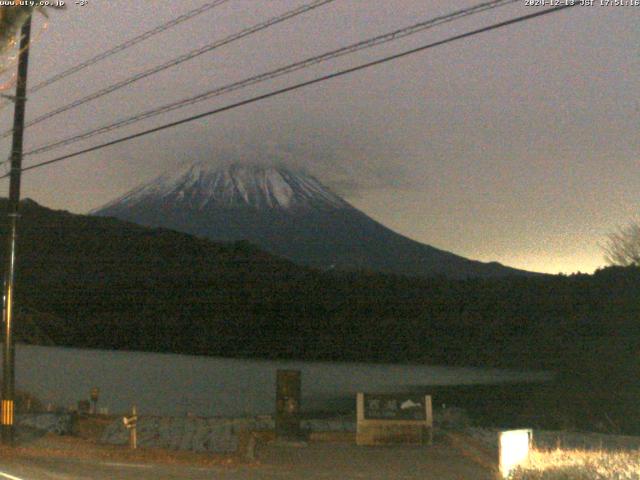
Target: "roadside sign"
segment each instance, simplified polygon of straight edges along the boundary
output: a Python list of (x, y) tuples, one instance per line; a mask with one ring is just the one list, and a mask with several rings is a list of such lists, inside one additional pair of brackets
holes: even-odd
[(425, 397), (418, 395), (394, 394), (364, 394), (364, 418), (368, 420), (412, 420), (425, 421), (427, 416), (425, 405)]
[(431, 396), (425, 396), (399, 393), (395, 394), (379, 394), (357, 393), (357, 420), (356, 443), (360, 445), (414, 444), (433, 443), (433, 421)]
[(123, 421), (125, 428), (130, 429), (135, 428), (137, 425), (137, 415), (133, 415), (128, 417), (123, 417)]

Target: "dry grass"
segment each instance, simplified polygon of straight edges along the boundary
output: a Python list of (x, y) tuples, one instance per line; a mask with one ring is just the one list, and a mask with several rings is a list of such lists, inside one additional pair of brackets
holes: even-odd
[(42, 437), (28, 444), (12, 448), (0, 445), (0, 461), (16, 457), (25, 458), (73, 458), (77, 460), (164, 464), (171, 465), (185, 465), (205, 467), (218, 466), (236, 466), (241, 463), (247, 465), (248, 463), (234, 455), (198, 453), (185, 451), (177, 451), (161, 449), (141, 448), (132, 450), (124, 446), (101, 445), (89, 440), (76, 437), (47, 434)]
[(617, 452), (603, 451), (570, 450), (560, 449), (548, 451), (534, 449), (531, 453), (529, 461), (526, 465), (520, 468), (510, 477), (514, 480), (600, 480), (606, 479), (621, 480), (640, 480), (640, 451), (621, 451)]

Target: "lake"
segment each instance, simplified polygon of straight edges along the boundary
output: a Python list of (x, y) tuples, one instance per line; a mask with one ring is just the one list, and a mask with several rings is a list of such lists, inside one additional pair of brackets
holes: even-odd
[(100, 389), (99, 407), (108, 408), (110, 413), (125, 413), (135, 404), (141, 414), (167, 415), (232, 416), (268, 414), (273, 413), (275, 400), (275, 378), (277, 369), (296, 369), (302, 372), (302, 411), (328, 411), (345, 407), (345, 401), (355, 403), (355, 394), (360, 391), (380, 393), (398, 391), (428, 390), (429, 385), (481, 385), (523, 382), (543, 382), (552, 379), (552, 373), (507, 370), (417, 365), (251, 360), (166, 354), (33, 346), (18, 344), (16, 348), (16, 387), (34, 395), (44, 403), (65, 407), (76, 406), (79, 399), (88, 399), (92, 386)]

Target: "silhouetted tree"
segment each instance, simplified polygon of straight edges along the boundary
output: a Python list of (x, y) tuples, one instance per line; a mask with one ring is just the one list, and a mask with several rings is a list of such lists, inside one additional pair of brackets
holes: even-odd
[(32, 12), (33, 7), (25, 6), (6, 6), (1, 8), (0, 9), (0, 53), (5, 53), (6, 50), (17, 44), (16, 38), (21, 27)]
[(623, 227), (619, 227), (616, 231), (608, 235), (608, 239), (602, 247), (604, 251), (605, 260), (611, 265), (624, 266), (640, 266), (640, 224), (636, 221)]
[[(48, 18), (47, 8), (64, 8), (64, 6), (27, 6), (19, 5), (19, 2), (13, 2), (17, 5), (9, 6), (0, 6), (0, 75), (3, 75), (10, 67), (14, 66), (15, 61), (10, 54), (20, 42), (20, 32), (23, 25), (34, 11), (38, 11)], [(0, 82), (0, 91), (7, 90), (15, 85), (16, 80), (15, 76), (5, 82)]]

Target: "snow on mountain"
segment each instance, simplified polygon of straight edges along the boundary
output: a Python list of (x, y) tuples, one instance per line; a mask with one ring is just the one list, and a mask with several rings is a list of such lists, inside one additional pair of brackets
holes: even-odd
[(166, 174), (147, 184), (139, 187), (92, 213), (96, 215), (113, 217), (147, 226), (167, 228), (218, 241), (248, 240), (266, 251), (301, 264), (324, 269), (371, 270), (407, 275), (429, 276), (438, 275), (460, 278), (475, 276), (497, 276), (528, 273), (505, 267), (495, 262), (485, 263), (475, 261), (417, 242), (392, 231), (369, 217), (333, 193), (312, 176), (276, 165), (238, 164), (216, 165), (200, 162)]
[(222, 167), (217, 167), (206, 162), (199, 162), (163, 175), (150, 183), (139, 187), (103, 207), (102, 210), (117, 206), (121, 208), (152, 200), (157, 202), (186, 204), (191, 208), (203, 210), (209, 207), (251, 207), (257, 209), (270, 209), (293, 210), (316, 208), (326, 209), (349, 208), (349, 204), (326, 188), (312, 176), (275, 166), (268, 166), (233, 164)]

